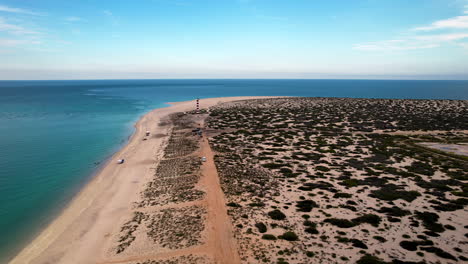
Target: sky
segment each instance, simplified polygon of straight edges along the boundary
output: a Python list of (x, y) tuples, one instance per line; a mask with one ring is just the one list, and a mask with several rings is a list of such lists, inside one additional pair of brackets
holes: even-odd
[(72, 79), (240, 78), (301, 78), (346, 79), (468, 79), (468, 0), (176, 0), (140, 0), (136, 1), (106, 0), (0, 0), (0, 80)]

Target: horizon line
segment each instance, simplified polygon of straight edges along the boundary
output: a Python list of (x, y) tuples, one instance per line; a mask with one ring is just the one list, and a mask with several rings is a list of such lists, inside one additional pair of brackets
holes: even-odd
[(88, 79), (82, 78), (84, 79), (0, 79), (0, 82), (13, 81), (113, 81), (136, 80), (334, 80), (351, 81), (351, 80), (358, 81), (468, 81), (468, 79), (421, 79), (403, 78), (399, 79), (397, 78), (393, 79), (379, 78), (320, 78), (120, 78), (116, 79), (104, 78), (92, 78)]

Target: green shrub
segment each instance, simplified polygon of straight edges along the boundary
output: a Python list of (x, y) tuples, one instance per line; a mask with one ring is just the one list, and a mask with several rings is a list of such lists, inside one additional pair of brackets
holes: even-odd
[(435, 170), (434, 170), (430, 164), (424, 163), (419, 161), (415, 161), (409, 166), (405, 167), (408, 171), (425, 175), (430, 176), (434, 175)]
[(317, 227), (307, 227), (305, 230), (306, 233), (313, 234), (319, 234), (319, 231), (315, 228)]
[(269, 240), (277, 240), (276, 236), (275, 236), (271, 234), (264, 234), (262, 237), (262, 239)]
[(368, 223), (372, 225), (373, 226), (378, 227), (379, 223), (380, 223), (381, 219), (379, 216), (372, 214), (366, 214), (364, 215), (363, 215), (353, 219), (352, 221), (358, 224), (363, 223)]
[(326, 172), (330, 171), (331, 170), (327, 167), (323, 166), (316, 166), (316, 168), (315, 169), (319, 171)]
[(293, 232), (289, 231), (289, 232), (282, 233), (284, 234), (279, 237), (279, 238), (289, 241), (294, 241), (298, 240), (298, 236)]
[(267, 229), (266, 225), (262, 222), (258, 223), (255, 224), (255, 225), (260, 233), (264, 233), (268, 230)]
[(334, 198), (351, 198), (352, 196), (351, 194), (347, 193), (335, 193), (333, 197)]
[(458, 259), (449, 253), (439, 248), (430, 246), (432, 247), (421, 247), (421, 250), (423, 250), (427, 252), (433, 253), (442, 258), (449, 259), (456, 261)]
[(392, 206), (394, 207), (384, 207), (380, 208), (378, 212), (383, 213), (384, 213), (391, 216), (400, 217), (408, 215), (411, 213), (410, 211), (402, 209), (396, 206)]
[(306, 233), (314, 234), (318, 234), (319, 233), (316, 227), (317, 227), (317, 224), (312, 222), (308, 220), (307, 220), (303, 222), (304, 226), (308, 226), (307, 227), (305, 230)]
[(364, 255), (355, 263), (358, 264), (391, 264), (382, 260), (377, 257), (369, 255)]
[(329, 218), (324, 220), (324, 222), (326, 222), (341, 228), (350, 228), (356, 226), (356, 223), (355, 223), (351, 221), (346, 219)]
[(406, 250), (411, 251), (416, 251), (418, 246), (431, 246), (434, 244), (433, 242), (429, 240), (413, 241), (408, 241), (404, 240), (399, 243), (400, 246)]
[(339, 184), (342, 185), (349, 187), (354, 187), (359, 185), (359, 181), (356, 179), (347, 179), (345, 180), (344, 180)]
[(338, 242), (343, 243), (348, 243), (350, 240), (348, 238), (344, 237), (338, 237), (337, 240)]
[(298, 208), (297, 210), (301, 212), (309, 212), (313, 209), (311, 208), (317, 208), (318, 206), (319, 205), (315, 202), (311, 200), (304, 200), (297, 202), (296, 207)]
[(445, 231), (445, 229), (443, 225), (439, 223), (438, 222), (439, 217), (436, 213), (428, 212), (416, 212), (415, 214), (417, 218), (423, 221), (423, 224), (425, 228), (433, 232), (440, 233)]
[(373, 238), (382, 243), (386, 242), (387, 241), (384, 237), (380, 236), (373, 236)]
[(371, 195), (369, 196), (379, 199), (389, 201), (397, 200), (398, 199), (402, 199), (406, 201), (411, 202), (421, 195), (419, 192), (415, 191), (407, 191), (399, 189), (397, 186), (390, 184), (384, 186), (380, 189), (371, 191)]
[(264, 207), (265, 205), (265, 203), (261, 202), (255, 202), (247, 204), (252, 207)]
[(280, 169), (281, 167), (288, 166), (292, 166), (288, 164), (287, 165), (285, 164), (279, 163), (281, 164), (275, 163), (269, 163), (261, 165), (265, 168), (270, 169)]
[(286, 215), (279, 210), (277, 209), (274, 210), (267, 213), (269, 214), (267, 215), (271, 216), (269, 217), (275, 220), (284, 220), (286, 217)]
[(368, 249), (367, 245), (362, 242), (361, 240), (356, 239), (352, 239), (349, 241), (353, 243), (351, 244), (355, 247), (364, 249)]

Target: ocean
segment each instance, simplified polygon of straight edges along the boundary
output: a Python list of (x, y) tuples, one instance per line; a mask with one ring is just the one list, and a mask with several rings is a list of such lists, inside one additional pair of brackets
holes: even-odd
[(140, 117), (151, 109), (166, 106), (165, 102), (185, 101), (200, 98), (232, 96), (292, 96), (417, 99), (449, 99), (468, 100), (468, 81), (411, 81), (389, 80), (90, 80), (88, 81), (0, 81), (0, 263), (5, 262), (13, 256), (60, 212), (80, 189), (109, 157), (126, 143), (133, 131), (133, 125)]

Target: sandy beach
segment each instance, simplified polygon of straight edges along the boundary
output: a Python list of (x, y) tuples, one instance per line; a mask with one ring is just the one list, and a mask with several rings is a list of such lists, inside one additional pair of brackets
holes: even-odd
[[(90, 181), (61, 214), (9, 263), (36, 263), (118, 263), (124, 261), (109, 257), (109, 246), (120, 228), (120, 224), (132, 215), (135, 202), (139, 200), (141, 192), (154, 175), (154, 168), (163, 155), (164, 149), (171, 126), (161, 126), (160, 123), (166, 119), (168, 115), (178, 112), (190, 111), (195, 109), (195, 101), (173, 103), (168, 107), (154, 110), (143, 116), (135, 125), (136, 130), (126, 146), (116, 153), (94, 178)], [(209, 256), (217, 263), (225, 257), (229, 257), (229, 263), (236, 263), (238, 256), (231, 252), (238, 252), (229, 241), (230, 237), (209, 237), (206, 246), (205, 253), (218, 252)], [(204, 202), (216, 201), (208, 209), (208, 216), (217, 214), (216, 210), (224, 210), (224, 204), (222, 199), (222, 191), (216, 183), (217, 177), (213, 162), (208, 160), (207, 165), (202, 168), (212, 180), (207, 187), (212, 189), (207, 198)], [(200, 99), (201, 108), (206, 108), (222, 102), (253, 98), (254, 97), (231, 97), (227, 98)], [(219, 222), (211, 225), (214, 230), (223, 229), (219, 234), (229, 236), (229, 227), (225, 228), (226, 213), (224, 219), (212, 218)], [(120, 165), (115, 162), (120, 158), (124, 158), (126, 163)], [(207, 151), (208, 144), (204, 142), (200, 151)], [(146, 131), (150, 131), (151, 135), (144, 141)], [(170, 253), (165, 254), (170, 257)]]

